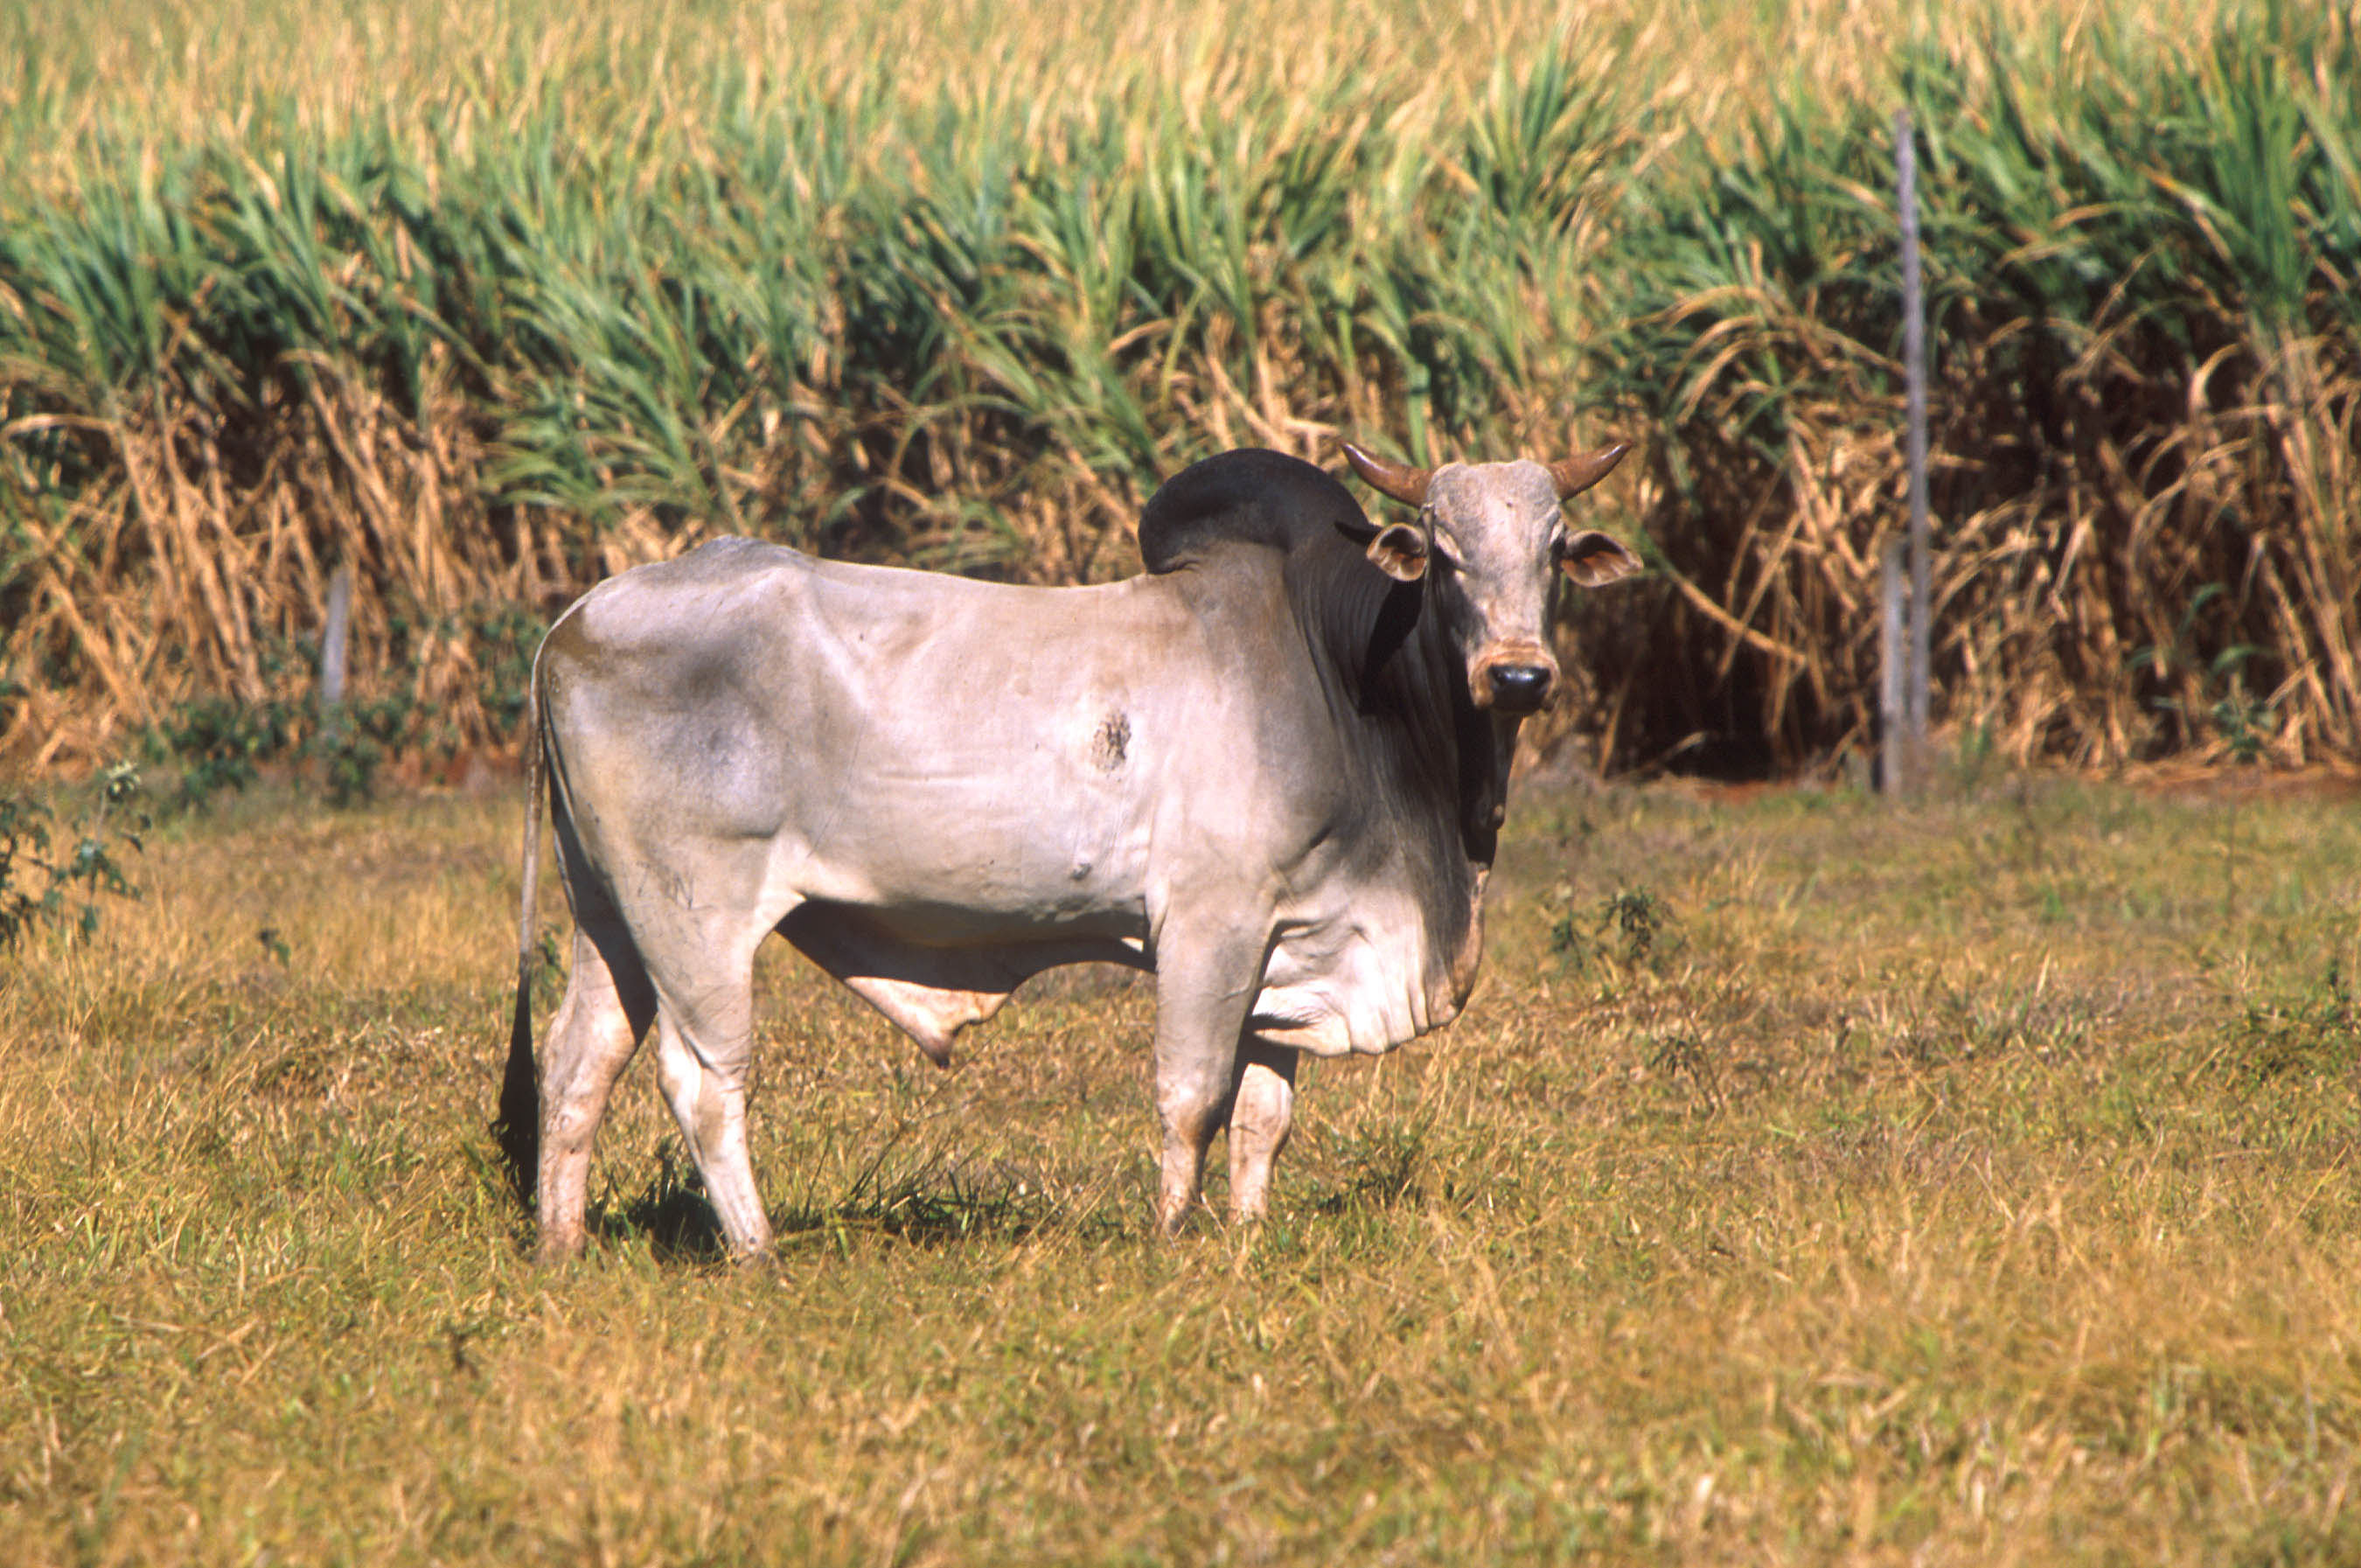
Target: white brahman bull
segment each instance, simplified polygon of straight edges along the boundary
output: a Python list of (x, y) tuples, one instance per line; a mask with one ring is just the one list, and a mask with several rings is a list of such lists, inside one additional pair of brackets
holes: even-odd
[(1453, 1019), (1472, 989), (1481, 948), (1481, 908), (1516, 731), (1558, 682), (1549, 633), (1554, 582), (1600, 586), (1640, 565), (1621, 543), (1566, 526), (1559, 505), (1611, 469), (1622, 446), (1563, 462), (1399, 467), (1345, 447), (1355, 470), (1416, 516), (1375, 526), (1343, 485), (1317, 467), (1271, 451), (1236, 451), (1194, 465), (1158, 490), (1139, 522), (1145, 574), (1114, 585), (1046, 589), (830, 561), (733, 538), (598, 585), (556, 620), (535, 662), (532, 792), (546, 796), (576, 926), (570, 980), (535, 1080), (529, 1003), (540, 801), (529, 809), (520, 987), (501, 1120), (504, 1144), (536, 1198), (543, 1252), (565, 1256), (583, 1246), (588, 1162), (612, 1085), (653, 1023), (661, 1082), (733, 1252), (761, 1253), (772, 1235), (748, 1159), (745, 1129), (754, 951), (776, 931), (947, 1063), (956, 1031), (992, 1014), (1025, 979), (1052, 965), (1109, 959), (1155, 973), (1155, 1096), (1163, 1133), (1159, 1221), (1175, 1230), (1197, 1202), (1210, 1140), (1226, 1125), (1235, 1212), (1258, 1217), (1290, 1123), (1297, 1054), (1384, 1053)]

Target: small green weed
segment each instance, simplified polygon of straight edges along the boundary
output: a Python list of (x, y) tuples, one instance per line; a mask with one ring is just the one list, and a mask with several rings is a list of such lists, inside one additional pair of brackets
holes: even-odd
[(2341, 1075), (2361, 1063), (2361, 1004), (2356, 1004), (2354, 986), (2340, 960), (2331, 958), (2317, 981), (2290, 995), (2246, 1002), (2243, 1017), (2231, 1028), (2233, 1076), (2243, 1088), (2255, 1089), (2277, 1080)]
[(1316, 1203), (1317, 1212), (1332, 1214), (1416, 1205), (1424, 1196), (1425, 1179), (1432, 1168), (1428, 1125), (1421, 1121), (1380, 1123), (1339, 1140), (1337, 1165), (1349, 1174), (1342, 1188)]
[(2246, 688), (2244, 669), (2260, 650), (2248, 643), (2232, 643), (2206, 659), (2196, 651), (2195, 630), (2208, 606), (2226, 596), (2223, 584), (2210, 583), (2197, 589), (2181, 615), (2170, 648), (2150, 645), (2136, 650), (2128, 661), (2132, 670), (2150, 669), (2158, 682), (2180, 681), (2181, 695), (2156, 696), (2151, 705), (2157, 711), (2177, 717), (2185, 734), (2193, 740), (2201, 729), (2201, 709), (2231, 761), (2243, 766), (2258, 762), (2281, 729), (2277, 699), (2257, 699)]
[(1646, 1062), (1651, 1072), (1667, 1080), (1686, 1079), (1694, 1091), (1696, 1111), (1710, 1116), (1721, 1109), (1725, 1099), (1716, 1054), (1697, 1037), (1684, 1033), (1659, 1037), (1652, 1044)]
[(1643, 967), (1658, 972), (1686, 943), (1671, 903), (1646, 888), (1620, 888), (1602, 900), (1590, 914), (1569, 908), (1552, 924), (1549, 938), (1551, 951), (1577, 970), (1603, 961), (1625, 968)]

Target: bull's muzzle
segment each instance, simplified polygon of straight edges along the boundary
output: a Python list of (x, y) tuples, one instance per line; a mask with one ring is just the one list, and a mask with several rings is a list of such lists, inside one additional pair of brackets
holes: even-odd
[(1488, 665), (1479, 675), (1478, 703), (1503, 713), (1521, 716), (1537, 712), (1545, 703), (1554, 683), (1555, 672), (1544, 663), (1501, 663)]

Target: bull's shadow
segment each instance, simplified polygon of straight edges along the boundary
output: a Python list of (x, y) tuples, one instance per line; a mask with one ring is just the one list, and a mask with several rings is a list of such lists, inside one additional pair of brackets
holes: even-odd
[[(896, 1164), (881, 1156), (857, 1170), (848, 1191), (832, 1201), (811, 1197), (771, 1211), (776, 1246), (783, 1254), (810, 1244), (869, 1234), (928, 1247), (979, 1241), (1018, 1242), (1051, 1226), (1094, 1228), (1108, 1223), (1104, 1204), (1075, 1206), (1045, 1192), (1039, 1176), (998, 1160), (978, 1165), (939, 1156)], [(672, 1143), (659, 1149), (657, 1173), (635, 1193), (593, 1201), (587, 1227), (604, 1243), (622, 1247), (644, 1240), (656, 1262), (666, 1266), (706, 1267), (729, 1261), (726, 1240), (692, 1162)]]
[(601, 1243), (620, 1248), (644, 1237), (652, 1254), (660, 1264), (698, 1266), (725, 1262), (728, 1254), (719, 1225), (693, 1166), (669, 1142), (660, 1148), (658, 1172), (637, 1192), (626, 1198), (593, 1199), (586, 1226)]
[[(1051, 1229), (1106, 1241), (1137, 1233), (1143, 1210), (1137, 1192), (1106, 1190), (1058, 1196), (1037, 1174), (1002, 1161), (970, 1164), (938, 1155), (895, 1166), (882, 1157), (857, 1171), (848, 1190), (833, 1201), (814, 1197), (772, 1210), (776, 1249), (784, 1255), (865, 1234), (928, 1247), (1018, 1243)], [(621, 1249), (643, 1241), (663, 1267), (709, 1268), (730, 1262), (725, 1239), (691, 1160), (669, 1141), (658, 1150), (658, 1171), (633, 1193), (593, 1199), (587, 1226), (603, 1244)], [(1328, 1217), (1413, 1208), (1424, 1201), (1432, 1163), (1422, 1128), (1394, 1128), (1350, 1140), (1340, 1153), (1334, 1183), (1302, 1195), (1307, 1212)]]

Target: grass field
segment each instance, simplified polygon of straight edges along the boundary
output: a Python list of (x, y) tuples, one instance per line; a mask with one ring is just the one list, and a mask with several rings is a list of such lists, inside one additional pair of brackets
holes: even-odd
[(1089, 970), (1037, 983), (947, 1075), (787, 955), (765, 968), (755, 1157), (784, 1244), (775, 1270), (722, 1266), (644, 1064), (627, 1077), (594, 1179), (603, 1239), (579, 1267), (533, 1266), (487, 1140), (511, 968), (515, 798), (420, 795), (344, 814), (270, 794), (159, 828), (89, 946), (35, 938), (0, 967), (0, 1556), (23, 1563), (1372, 1562), (2348, 1563), (2361, 1555), (2361, 1213), (2353, 1165), (2361, 1028), (2361, 812), (2351, 790), (2223, 777), (2185, 792), (1996, 776), (1908, 808), (1837, 791), (1525, 793), (1513, 806), (1483, 988), (1459, 1025), (1379, 1064), (1311, 1066), (1268, 1225), (1152, 1239), (1144, 991)]

